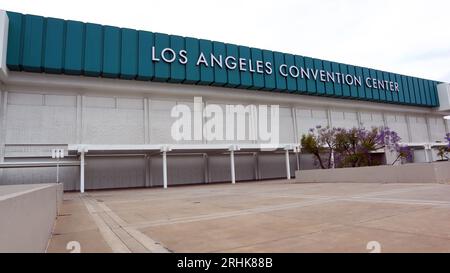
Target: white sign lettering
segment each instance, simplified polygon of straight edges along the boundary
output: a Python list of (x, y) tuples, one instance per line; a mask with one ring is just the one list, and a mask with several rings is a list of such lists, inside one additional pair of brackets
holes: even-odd
[[(397, 92), (399, 91), (399, 85), (397, 82), (369, 77), (363, 78), (358, 75), (329, 71), (322, 69), (311, 68), (293, 65), (282, 64), (277, 67), (276, 71), (282, 76), (286, 78), (290, 77), (295, 79), (299, 78), (318, 81), (326, 83), (328, 82), (360, 87), (364, 83), (367, 88)], [(267, 61), (259, 60), (255, 60), (244, 58), (237, 58), (234, 56), (224, 56), (220, 54), (215, 55), (214, 53), (206, 54), (201, 51), (195, 60), (196, 66), (212, 67), (218, 67), (222, 69), (234, 70), (237, 69), (242, 72), (246, 72), (270, 75), (273, 73), (272, 63)], [(171, 48), (165, 48), (158, 51), (153, 45), (152, 50), (152, 61), (157, 63), (162, 61), (166, 63), (172, 63), (177, 61), (181, 64), (186, 65), (189, 61), (189, 53), (185, 50), (176, 51)]]

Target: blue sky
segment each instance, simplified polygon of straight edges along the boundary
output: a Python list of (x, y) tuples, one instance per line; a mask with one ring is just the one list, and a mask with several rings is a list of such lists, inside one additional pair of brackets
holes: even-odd
[(394, 1), (344, 0), (302, 1), (288, 0), (228, 0), (224, 1), (206, 0), (196, 0), (109, 1), (79, 0), (75, 1), (23, 0), (0, 0), (0, 9), (32, 14), (139, 29), (220, 41), (324, 59), (430, 79), (450, 82), (450, 41), (449, 20), (450, 1), (438, 0), (417, 1), (413, 0), (399, 0)]

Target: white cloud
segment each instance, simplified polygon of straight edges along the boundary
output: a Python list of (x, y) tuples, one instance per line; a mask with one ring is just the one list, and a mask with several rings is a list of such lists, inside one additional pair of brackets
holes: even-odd
[[(413, 1), (399, 0), (394, 1), (382, 0), (375, 1), (365, 0), (328, 0), (320, 1), (258, 0), (252, 1), (237, 0), (217, 1), (211, 0), (187, 1), (183, 0), (125, 1), (96, 1), (90, 0), (66, 1), (0, 0), (0, 5), (2, 9), (46, 16), (112, 25), (214, 40), (274, 50), (385, 70), (420, 77), (450, 82), (450, 58), (447, 49), (450, 49), (450, 34), (448, 30), (450, 2), (443, 0)], [(436, 54), (427, 58), (430, 51)]]

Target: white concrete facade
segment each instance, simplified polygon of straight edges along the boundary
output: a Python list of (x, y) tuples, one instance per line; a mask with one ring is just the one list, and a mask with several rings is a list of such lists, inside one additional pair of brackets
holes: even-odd
[[(178, 104), (189, 104), (193, 110), (193, 96), (201, 96), (205, 105), (212, 103), (223, 107), (227, 104), (280, 104), (280, 142), (297, 146), (302, 135), (317, 125), (348, 128), (357, 127), (387, 126), (398, 132), (404, 143), (425, 143), (430, 145), (437, 141), (442, 141), (450, 126), (449, 121), (442, 119), (448, 112), (440, 112), (435, 109), (291, 94), (215, 87), (163, 83), (145, 82), (19, 72), (11, 72), (1, 87), (0, 100), (0, 162), (31, 161), (49, 161), (53, 147), (67, 149), (68, 145), (81, 144), (123, 145), (218, 144), (258, 144), (258, 141), (237, 141), (233, 142), (198, 140), (175, 142), (170, 135), (171, 125), (175, 119), (170, 116), (171, 108)], [(159, 186), (163, 185), (162, 158), (160, 153), (151, 153), (90, 155), (86, 152), (85, 189), (124, 187)], [(168, 154), (167, 172), (169, 185), (188, 183), (209, 183), (221, 181), (231, 181), (229, 153), (209, 154), (201, 152), (195, 154)], [(241, 153), (237, 151), (234, 155), (237, 181), (286, 177), (285, 153)], [(51, 182), (55, 179), (55, 169), (50, 168), (0, 169), (0, 184), (36, 183)], [(78, 190), (80, 177), (79, 166), (62, 167), (60, 176), (66, 190)], [(313, 168), (310, 155), (301, 155), (299, 164), (301, 169)], [(297, 167), (295, 155), (291, 152), (289, 165), (292, 175)], [(423, 150), (416, 152), (415, 162), (425, 161)], [(247, 130), (253, 130), (249, 124)], [(69, 156), (66, 160), (75, 160)]]

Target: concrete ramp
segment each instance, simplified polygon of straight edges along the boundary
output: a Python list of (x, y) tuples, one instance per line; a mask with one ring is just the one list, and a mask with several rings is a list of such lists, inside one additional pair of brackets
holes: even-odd
[(63, 188), (62, 184), (25, 184), (23, 185), (16, 185), (0, 186), (0, 252), (45, 252), (52, 230), (57, 213), (62, 201), (63, 192)]

